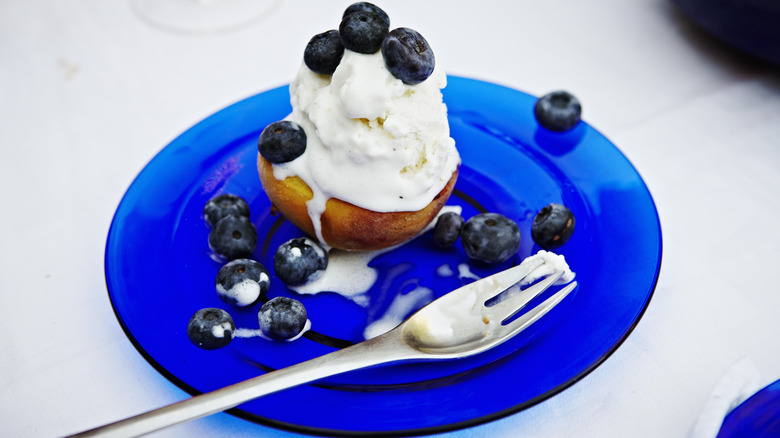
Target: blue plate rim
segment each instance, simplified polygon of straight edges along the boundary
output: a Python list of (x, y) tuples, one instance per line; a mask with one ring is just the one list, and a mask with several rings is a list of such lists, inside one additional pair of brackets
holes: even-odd
[(752, 417), (765, 406), (766, 399), (764, 400), (766, 394), (776, 392), (777, 396), (771, 400), (773, 407), (780, 407), (780, 402), (777, 400), (780, 399), (780, 379), (779, 379), (767, 384), (746, 399), (729, 412), (724, 418), (718, 433), (717, 438), (726, 438), (736, 436), (741, 436), (741, 434), (756, 432), (755, 430), (744, 430), (743, 426), (746, 420), (750, 420), (750, 426), (755, 426), (755, 418)]

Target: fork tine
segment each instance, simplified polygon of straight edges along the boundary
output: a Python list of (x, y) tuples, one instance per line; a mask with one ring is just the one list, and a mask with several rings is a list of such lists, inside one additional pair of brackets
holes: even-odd
[(474, 289), (478, 291), (485, 296), (479, 298), (482, 303), (496, 296), (520, 281), (537, 268), (544, 264), (544, 260), (539, 259), (530, 261), (485, 278), (465, 286), (461, 289)]
[(526, 306), (533, 299), (546, 290), (564, 274), (563, 270), (549, 276), (527, 288), (522, 290), (514, 295), (505, 299), (500, 302), (493, 305), (488, 308), (491, 318), (498, 320), (503, 321), (509, 318)]
[(577, 281), (571, 283), (559, 291), (539, 305), (530, 310), (525, 314), (503, 327), (501, 331), (505, 335), (513, 335), (523, 330), (535, 322), (547, 313), (559, 303), (577, 286)]

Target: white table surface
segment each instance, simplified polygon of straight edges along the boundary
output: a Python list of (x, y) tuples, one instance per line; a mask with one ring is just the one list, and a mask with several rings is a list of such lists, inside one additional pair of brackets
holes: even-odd
[[(686, 437), (721, 376), (738, 360), (748, 360), (767, 383), (780, 377), (780, 289), (776, 282), (780, 250), (780, 70), (739, 55), (696, 29), (667, 0), (427, 1), (378, 1), (396, 24), (418, 29), (426, 36), (448, 73), (495, 82), (538, 95), (563, 87), (582, 100), (585, 120), (609, 137), (629, 158), (647, 182), (659, 210), (664, 238), (663, 267), (650, 307), (624, 344), (598, 368), (558, 396), (501, 420), (440, 436), (547, 437)], [(238, 100), (288, 82), (298, 67), (304, 45), (313, 34), (336, 26), (347, 2), (285, 1), (262, 20), (226, 33), (187, 36), (152, 27), (134, 15), (127, 0), (7, 0), (0, 3), (0, 197), (0, 436), (55, 438), (183, 399), (188, 395), (157, 373), (137, 352), (118, 325), (106, 293), (103, 269), (104, 244), (111, 218), (126, 188), (149, 160), (173, 138), (204, 117)], [(253, 436), (299, 436), (219, 414), (153, 434), (160, 437)]]

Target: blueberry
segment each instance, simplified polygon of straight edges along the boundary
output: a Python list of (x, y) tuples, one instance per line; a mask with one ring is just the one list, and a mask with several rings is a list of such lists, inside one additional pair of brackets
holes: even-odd
[(291, 161), (303, 154), (306, 148), (307, 142), (306, 132), (297, 123), (290, 121), (279, 121), (270, 124), (263, 130), (258, 140), (258, 148), (259, 152), (263, 158), (272, 163), (283, 163)]
[(279, 279), (286, 284), (292, 286), (301, 285), (316, 278), (327, 266), (328, 262), (327, 252), (316, 242), (306, 237), (294, 238), (280, 245), (274, 257), (274, 270)]
[(229, 215), (242, 216), (249, 217), (250, 213), (249, 207), (245, 200), (235, 195), (229, 194), (222, 194), (210, 199), (205, 205), (203, 211), (203, 216), (206, 222), (212, 227), (222, 218)]
[(439, 216), (435, 225), (433, 235), (434, 243), (441, 248), (449, 248), (455, 243), (460, 235), (465, 220), (458, 214), (453, 212), (447, 212)]
[(570, 209), (560, 204), (552, 203), (541, 209), (536, 215), (532, 224), (532, 237), (535, 243), (542, 248), (547, 250), (560, 247), (568, 241), (574, 232), (575, 222), (574, 216)]
[(276, 297), (263, 304), (258, 314), (258, 321), (263, 334), (272, 339), (281, 340), (285, 340), (290, 339), (300, 334), (305, 327), (307, 320), (307, 313), (305, 308), (301, 302), (292, 298), (282, 297)]
[(461, 241), (468, 257), (489, 263), (500, 263), (508, 259), (518, 251), (520, 245), (521, 233), (517, 224), (512, 220), (500, 214), (494, 213), (483, 213), (472, 217), (464, 224), (461, 234)]
[(337, 30), (331, 30), (326, 32), (315, 35), (308, 43), (304, 52), (304, 61), (308, 68), (316, 73), (324, 75), (331, 75), (338, 66), (343, 56), (345, 49)]
[(393, 76), (407, 84), (412, 85), (425, 81), (434, 71), (435, 63), (434, 53), (425, 39), (417, 31), (407, 28), (397, 28), (387, 34), (382, 43), (382, 53), (386, 67)]
[(536, 118), (540, 125), (552, 131), (561, 132), (568, 131), (578, 124), (581, 118), (581, 105), (579, 101), (576, 97), (565, 91), (556, 91), (547, 94), (539, 99), (535, 105), (534, 112)]
[(221, 348), (229, 344), (232, 340), (236, 328), (233, 319), (226, 311), (216, 308), (204, 308), (196, 312), (190, 320), (187, 327), (187, 335), (193, 344), (203, 349), (210, 350)]
[(389, 25), (378, 15), (374, 13), (365, 11), (358, 11), (347, 15), (343, 18), (339, 27), (339, 33), (345, 48), (359, 53), (370, 54), (377, 52), (382, 47), (382, 42), (389, 30)]
[(373, 13), (379, 16), (389, 28), (390, 24), (390, 19), (386, 12), (377, 6), (371, 3), (367, 2), (357, 2), (347, 7), (343, 14), (342, 19), (347, 16), (355, 12), (368, 12)]
[(270, 280), (267, 269), (259, 262), (249, 259), (238, 259), (225, 264), (218, 272), (215, 282), (215, 287), (219, 297), (225, 302), (240, 307), (248, 307), (266, 297), (270, 284)]
[(230, 261), (231, 260), (243, 258), (249, 258), (254, 250), (257, 242), (257, 235), (255, 227), (247, 217), (230, 215), (219, 220), (211, 231), (208, 238), (209, 246), (214, 253)]

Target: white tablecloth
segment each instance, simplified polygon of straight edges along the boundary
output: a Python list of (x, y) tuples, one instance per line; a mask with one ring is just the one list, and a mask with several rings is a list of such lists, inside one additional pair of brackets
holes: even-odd
[[(396, 24), (418, 29), (426, 36), (447, 73), (495, 82), (538, 95), (563, 87), (582, 99), (585, 120), (605, 134), (628, 156), (648, 184), (659, 210), (664, 238), (663, 268), (649, 309), (625, 343), (597, 369), (562, 393), (527, 410), (487, 424), (441, 436), (546, 437), (678, 437), (688, 435), (721, 376), (736, 362), (747, 359), (767, 382), (780, 378), (780, 289), (775, 281), (780, 252), (780, 76), (775, 68), (740, 55), (694, 28), (667, 0), (525, 1), (378, 1)], [(103, 259), (106, 234), (116, 206), (133, 178), (164, 145), (200, 119), (238, 100), (289, 81), (300, 63), (302, 49), (312, 34), (335, 27), (347, 2), (284, 1), (261, 20), (228, 32), (195, 35), (169, 32), (149, 25), (134, 14), (127, 0), (0, 1), (0, 203), (0, 421), (2, 437), (49, 437), (65, 435), (180, 400), (187, 395), (155, 371), (135, 350), (117, 323), (105, 290)], [(154, 434), (158, 436), (295, 436), (221, 413)]]

